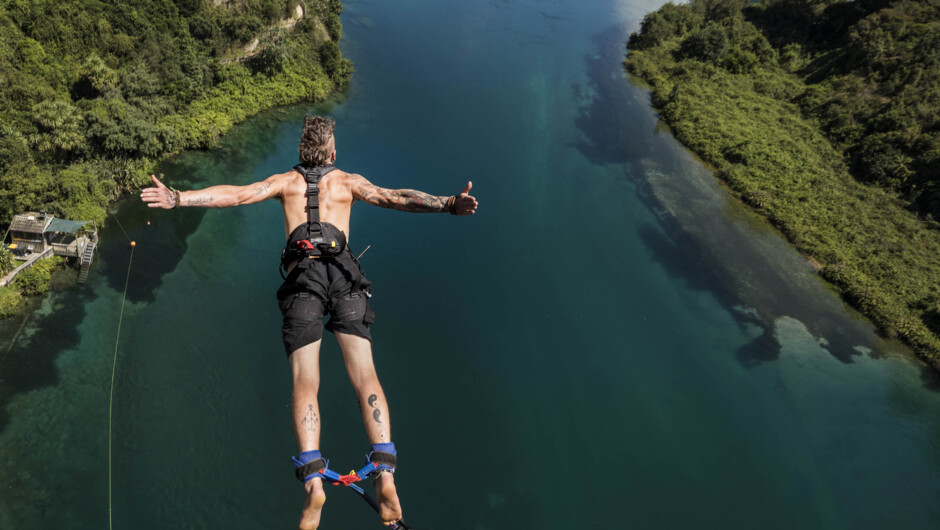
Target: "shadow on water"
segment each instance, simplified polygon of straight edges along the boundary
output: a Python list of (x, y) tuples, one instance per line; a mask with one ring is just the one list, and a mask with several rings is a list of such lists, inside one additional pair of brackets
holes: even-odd
[(623, 70), (616, 70), (625, 57), (625, 29), (618, 24), (591, 38), (599, 53), (585, 56), (588, 87), (573, 86), (574, 100), (584, 102), (574, 123), (583, 133), (583, 139), (576, 146), (583, 156), (597, 165), (630, 163), (644, 156), (648, 157), (653, 150), (648, 134), (632, 134), (638, 129), (637, 124), (651, 121), (644, 105), (638, 104), (634, 98), (636, 94), (626, 89)]
[(186, 239), (197, 230), (206, 211), (201, 209), (182, 209), (170, 215), (154, 212), (141, 205), (137, 197), (128, 197), (115, 204), (107, 226), (102, 229), (100, 238), (110, 243), (100, 247), (98, 257), (101, 263), (98, 272), (110, 288), (118, 292), (124, 291), (127, 274), (130, 241), (137, 242), (131, 282), (127, 285), (127, 301), (137, 303), (144, 302), (149, 303), (154, 300), (154, 293), (161, 283), (163, 276), (175, 270), (187, 249)]
[[(724, 307), (731, 308), (742, 331), (748, 334), (749, 328), (759, 328), (761, 332), (755, 339), (738, 349), (735, 356), (741, 364), (749, 367), (778, 359), (781, 352), (781, 346), (775, 335), (773, 327), (759, 317), (756, 311), (740, 310), (741, 301), (734, 296), (728, 285), (723, 284), (722, 276), (716, 270), (703, 268), (704, 255), (697, 251), (696, 243), (672, 218), (664, 217), (660, 221), (670, 229), (665, 233), (649, 225), (640, 227), (639, 236), (647, 249), (670, 277), (683, 281), (690, 290), (708, 292), (717, 297)], [(643, 198), (647, 202), (651, 199)]]
[[(824, 349), (841, 362), (850, 363), (861, 354), (858, 346), (874, 350), (876, 340), (867, 321), (847, 316), (842, 301), (827, 292), (818, 278), (764, 221), (732, 199), (712, 179), (703, 186), (699, 178), (700, 163), (690, 170), (683, 157), (689, 157), (670, 135), (632, 133), (650, 127), (658, 132), (664, 129), (650, 106), (648, 92), (635, 86), (622, 67), (627, 30), (616, 25), (594, 37), (596, 53), (585, 56), (589, 81), (586, 89), (574, 88), (582, 106), (576, 123), (583, 136), (576, 148), (595, 164), (623, 164), (625, 177), (635, 179), (638, 197), (659, 217), (659, 227), (641, 227), (639, 237), (670, 276), (684, 281), (691, 289), (712, 294), (734, 316), (745, 335), (754, 339), (734, 353), (740, 364), (750, 367), (778, 359), (782, 348), (776, 333), (776, 319), (786, 316), (801, 321)], [(769, 238), (776, 240), (771, 244), (762, 241)]]
[(738, 349), (735, 354), (736, 358), (743, 366), (750, 367), (756, 366), (762, 363), (778, 360), (781, 352), (782, 347), (772, 328), (761, 326), (762, 332), (758, 337)]
[(10, 338), (4, 341), (0, 350), (0, 434), (5, 430), (9, 422), (8, 406), (14, 396), (58, 383), (59, 375), (55, 363), (59, 353), (77, 344), (79, 340), (78, 326), (86, 315), (85, 306), (95, 297), (90, 291), (74, 285), (76, 273), (72, 268), (57, 274), (59, 280), (71, 286), (47, 295), (46, 303), (52, 303), (51, 310), (41, 310), (42, 299), (30, 299), (23, 314), (12, 317), (0, 325), (0, 335)]
[(926, 366), (921, 368), (921, 374), (920, 378), (925, 388), (934, 392), (940, 392), (940, 371), (932, 367)]

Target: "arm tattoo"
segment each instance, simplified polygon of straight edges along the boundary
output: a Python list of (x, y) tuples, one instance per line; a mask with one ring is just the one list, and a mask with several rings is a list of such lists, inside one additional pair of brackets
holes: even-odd
[(371, 394), (368, 398), (367, 402), (370, 407), (375, 408), (375, 404), (377, 400), (377, 395), (375, 394)]
[(195, 195), (187, 198), (184, 205), (193, 206), (199, 206), (209, 204), (213, 201), (214, 198), (212, 194), (206, 193)]
[(373, 185), (362, 176), (354, 176), (353, 190), (354, 196), (370, 204), (381, 207), (416, 213), (438, 213), (448, 211), (447, 205), (448, 197), (434, 196), (420, 191), (408, 189), (390, 190)]
[(270, 184), (265, 183), (261, 183), (258, 187), (258, 188), (255, 192), (255, 196), (259, 196), (263, 194), (270, 188)]
[(372, 414), (373, 420), (377, 423), (381, 424), (383, 423), (381, 419), (381, 410), (379, 409), (375, 409)]

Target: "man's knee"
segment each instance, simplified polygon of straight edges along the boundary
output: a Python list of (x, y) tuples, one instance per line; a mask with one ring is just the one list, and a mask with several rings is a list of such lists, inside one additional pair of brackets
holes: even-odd
[(320, 379), (319, 374), (316, 370), (295, 370), (293, 374), (293, 382), (294, 388), (309, 391), (318, 391)]
[(368, 392), (374, 392), (380, 385), (377, 375), (373, 367), (368, 367), (355, 370), (350, 369), (349, 374), (350, 380), (357, 393)]
[(343, 333), (335, 333), (343, 353), (345, 365), (351, 382), (357, 392), (367, 391), (379, 385), (372, 357), (371, 341), (360, 336)]
[(301, 388), (316, 391), (319, 386), (320, 377), (319, 372), (319, 354), (320, 340), (293, 351), (289, 358), (295, 388)]

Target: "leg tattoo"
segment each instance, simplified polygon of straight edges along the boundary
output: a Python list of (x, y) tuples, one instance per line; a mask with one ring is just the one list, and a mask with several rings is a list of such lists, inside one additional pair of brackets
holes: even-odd
[(382, 419), (382, 411), (379, 406), (378, 401), (378, 396), (375, 394), (370, 394), (366, 401), (370, 408), (372, 408), (372, 419), (377, 424), (379, 437), (380, 441), (383, 442), (387, 441), (387, 427)]
[(319, 419), (317, 413), (313, 411), (313, 406), (314, 405), (310, 404), (307, 411), (305, 416), (302, 420), (302, 424), (308, 432), (312, 432), (316, 431), (319, 425)]

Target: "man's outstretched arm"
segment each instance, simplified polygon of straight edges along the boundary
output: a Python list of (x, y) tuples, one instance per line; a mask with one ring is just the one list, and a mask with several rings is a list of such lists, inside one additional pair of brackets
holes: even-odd
[(243, 186), (224, 185), (214, 186), (200, 190), (182, 191), (176, 191), (168, 188), (158, 180), (155, 176), (151, 175), (154, 187), (141, 190), (141, 198), (152, 208), (174, 209), (183, 206), (187, 206), (211, 208), (224, 208), (254, 203), (279, 196), (280, 192), (280, 175), (275, 175), (263, 181)]
[(473, 215), (478, 205), (476, 199), (469, 194), (473, 184), (469, 181), (465, 188), (460, 194), (448, 197), (442, 196), (434, 196), (417, 190), (405, 189), (392, 190), (376, 186), (360, 175), (351, 175), (352, 183), (351, 190), (354, 198), (376, 206), (410, 212), (419, 213), (437, 213), (448, 212), (458, 215)]

